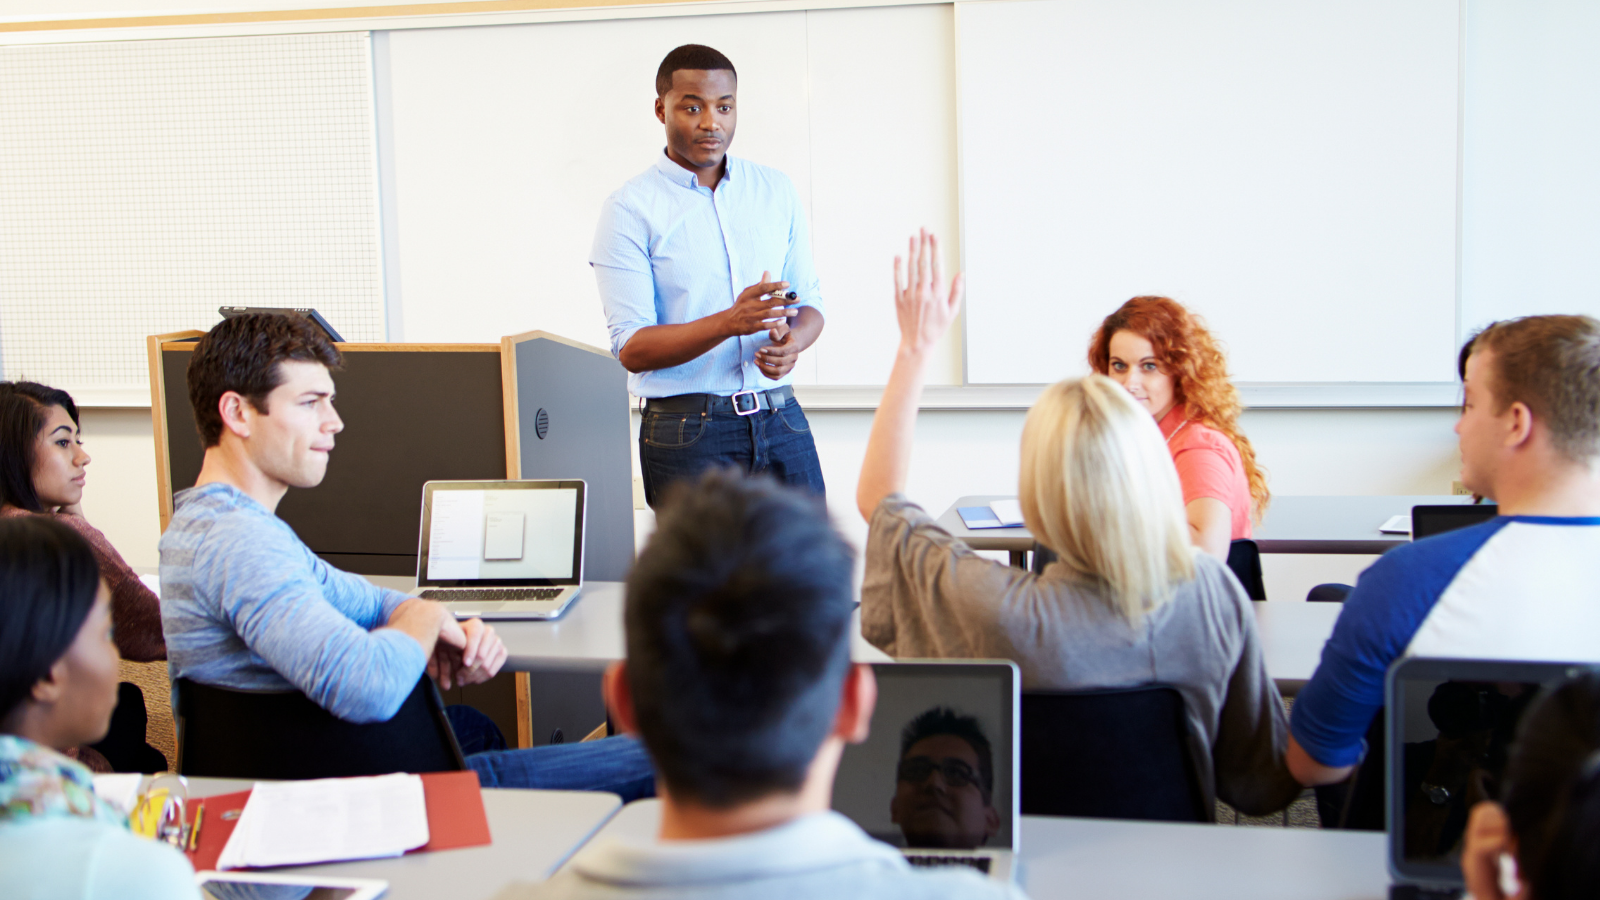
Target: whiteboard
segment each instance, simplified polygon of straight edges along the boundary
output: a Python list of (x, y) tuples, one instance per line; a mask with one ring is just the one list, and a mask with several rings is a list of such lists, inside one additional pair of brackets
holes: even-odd
[[(953, 14), (949, 4), (403, 31), (376, 35), (380, 112), (392, 128), (392, 147), (383, 148), (394, 171), (393, 223), (397, 261), (390, 299), (390, 333), (393, 340), (482, 341), (538, 328), (598, 346), (610, 346), (594, 278), (587, 261), (604, 197), (653, 164), (664, 143), (664, 128), (653, 116), (654, 73), (665, 53), (681, 43), (708, 43), (727, 54), (739, 70), (739, 123), (729, 152), (787, 172), (807, 209), (828, 324), (794, 371), (799, 384), (883, 384), (899, 337), (892, 307), (892, 258), (918, 226), (930, 226), (947, 236), (952, 265), (959, 255), (955, 145)], [(932, 382), (959, 381), (959, 354), (948, 341)]]
[(215, 324), (220, 306), (316, 307), (348, 340), (382, 340), (384, 331), (369, 38), (362, 32), (213, 39), (0, 47), (0, 353), (6, 379), (28, 378), (69, 390), (81, 405), (149, 403), (145, 336)]
[(974, 383), (1038, 383), (1084, 372), (1087, 340), (1100, 320), (1132, 295), (1166, 293), (1203, 314), (1227, 345), (1234, 376), (1245, 382), (1448, 382), (1454, 377), (1456, 290), (1459, 10), (1454, 0), (1018, 0), (958, 4), (958, 58), (964, 252), (969, 280), (967, 379)]
[(1467, 6), (1464, 130), (1464, 189), (1462, 337), (1492, 320), (1541, 313), (1581, 313), (1600, 317), (1600, 4), (1587, 0), (1475, 0)]

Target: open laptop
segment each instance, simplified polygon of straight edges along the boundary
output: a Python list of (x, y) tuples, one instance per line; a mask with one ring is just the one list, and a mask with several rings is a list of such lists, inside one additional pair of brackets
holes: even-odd
[(417, 596), (443, 602), (457, 618), (512, 619), (550, 619), (560, 616), (581, 590), (587, 485), (581, 480), (513, 480), (509, 481), (431, 481), (424, 484), (418, 554)]
[(1469, 505), (1413, 505), (1410, 521), (1412, 539), (1417, 540), (1487, 521), (1498, 515), (1498, 505), (1491, 503)]
[(1478, 800), (1498, 798), (1508, 752), (1521, 717), (1544, 687), (1556, 684), (1587, 667), (1575, 664), (1411, 658), (1396, 663), (1388, 672), (1386, 688), (1387, 827), (1392, 900), (1429, 900), (1461, 897), (1464, 885), (1459, 863), (1469, 810)]
[[(879, 695), (867, 741), (846, 747), (835, 782), (832, 806), (874, 837), (899, 848), (914, 865), (971, 867), (1001, 881), (1013, 880), (1020, 816), (1018, 746), (1020, 681), (1016, 665), (1008, 661), (915, 661), (873, 664)], [(988, 765), (975, 743), (988, 742)]]

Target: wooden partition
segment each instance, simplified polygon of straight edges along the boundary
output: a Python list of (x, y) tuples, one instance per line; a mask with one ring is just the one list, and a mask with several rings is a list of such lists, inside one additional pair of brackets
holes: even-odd
[[(319, 556), (342, 569), (368, 575), (415, 575), (423, 482), (430, 480), (508, 478), (499, 345), (489, 344), (372, 344), (336, 344), (344, 357), (344, 369), (335, 373), (336, 407), (343, 421), (323, 484), (313, 490), (290, 490), (276, 511)], [(154, 415), (162, 529), (171, 519), (173, 493), (195, 483), (203, 455), (188, 394), (186, 371), (199, 331), (150, 337), (152, 411)]]

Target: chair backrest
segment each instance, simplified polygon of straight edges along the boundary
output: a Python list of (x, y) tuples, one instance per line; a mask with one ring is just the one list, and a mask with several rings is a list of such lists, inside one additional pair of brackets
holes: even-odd
[[(1252, 600), (1266, 600), (1259, 547), (1253, 540), (1242, 539), (1231, 541), (1227, 563)], [(1032, 551), (1030, 570), (1035, 574), (1041, 574), (1046, 566), (1057, 558), (1056, 553), (1036, 542)]]
[(1030, 570), (1035, 574), (1042, 574), (1045, 567), (1058, 558), (1057, 554), (1053, 551), (1036, 541), (1031, 552)]
[(1183, 696), (1172, 686), (1158, 684), (1129, 688), (1076, 691), (1024, 691), (1021, 700), (1021, 808), (1023, 815), (1056, 815), (1195, 822), (1214, 821), (1214, 809), (1207, 806), (1189, 744)]
[(1259, 547), (1253, 540), (1240, 539), (1231, 541), (1227, 563), (1228, 567), (1235, 575), (1251, 600), (1267, 600), (1266, 596)]
[(340, 720), (298, 691), (248, 691), (204, 685), (183, 677), (177, 680), (177, 771), (183, 775), (263, 779), (299, 779), (463, 770), (467, 767), (444, 712), (443, 703), (431, 680), (425, 674), (394, 716), (384, 723), (357, 724)]

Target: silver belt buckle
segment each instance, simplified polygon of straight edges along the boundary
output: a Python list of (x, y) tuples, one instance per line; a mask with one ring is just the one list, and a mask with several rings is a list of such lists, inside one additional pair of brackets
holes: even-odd
[[(759, 411), (759, 401), (754, 390), (746, 390), (731, 394), (731, 399), (735, 413), (740, 416), (746, 416), (751, 415)], [(743, 408), (740, 397), (747, 397), (750, 405), (748, 409)]]

